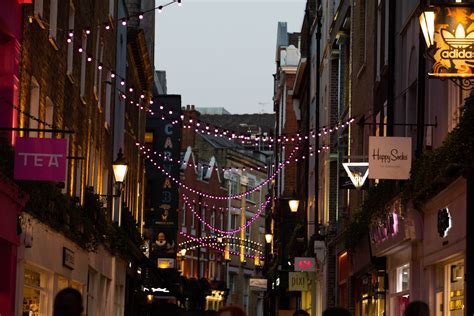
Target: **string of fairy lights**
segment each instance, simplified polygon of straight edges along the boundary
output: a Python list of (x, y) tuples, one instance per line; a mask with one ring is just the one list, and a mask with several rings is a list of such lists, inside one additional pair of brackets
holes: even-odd
[(238, 233), (244, 230), (255, 222), (259, 218), (266, 208), (271, 201), (271, 196), (267, 197), (266, 201), (260, 205), (255, 214), (248, 220), (244, 224), (240, 226), (235, 229), (229, 230), (223, 230), (216, 227), (212, 225), (205, 220), (201, 216), (195, 209), (194, 205), (189, 202), (189, 198), (183, 194), (183, 202), (191, 211), (196, 218), (204, 225), (211, 230), (219, 233), (225, 235), (229, 235)]
[[(238, 256), (243, 256), (250, 259), (255, 259), (257, 258), (263, 260), (265, 257), (261, 255), (254, 255), (247, 253), (233, 250), (220, 247), (220, 243), (214, 242), (207, 243), (195, 237), (184, 232), (180, 232), (180, 236), (181, 235), (188, 239), (188, 241), (194, 241), (199, 245), (186, 248), (182, 248), (188, 250), (192, 250), (200, 247), (204, 247), (211, 248), (215, 250), (223, 253), (227, 252), (230, 254)], [(258, 253), (262, 253), (262, 252), (249, 247), (244, 245), (239, 245), (243, 248)]]

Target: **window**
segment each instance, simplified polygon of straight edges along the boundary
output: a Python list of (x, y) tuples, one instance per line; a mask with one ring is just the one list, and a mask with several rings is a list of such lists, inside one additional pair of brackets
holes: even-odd
[[(255, 188), (256, 179), (250, 178), (249, 177), (247, 187), (247, 191), (250, 191)], [(253, 202), (255, 201), (254, 197), (254, 193), (248, 193), (246, 196), (247, 201)]]
[[(74, 49), (74, 42), (72, 39), (72, 42), (68, 44), (67, 53), (67, 74), (72, 77), (73, 69)], [(69, 7), (68, 28), (68, 32), (70, 31), (74, 32), (75, 14), (75, 8), (72, 1), (70, 1), (69, 3)]]
[(58, 0), (50, 0), (50, 7), (49, 26), (49, 35), (52, 39), (56, 40), (57, 30), (57, 25), (58, 5)]
[(396, 269), (396, 289), (397, 293), (407, 291), (409, 290), (409, 285), (410, 275), (409, 273), (410, 267), (409, 263), (404, 265)]
[[(106, 88), (105, 107), (105, 121), (106, 127), (109, 127), (111, 122), (111, 107), (112, 87), (112, 81), (111, 72), (109, 71), (107, 75)], [(145, 138), (146, 140), (146, 135)]]
[(216, 217), (215, 210), (211, 210), (211, 219), (210, 217), (211, 226), (215, 227), (215, 221), (216, 223), (215, 219)]
[(98, 301), (97, 300), (98, 291), (97, 278), (97, 273), (94, 271), (89, 269), (88, 273), (87, 284), (87, 290), (86, 307), (87, 315), (95, 315), (96, 307), (99, 303), (103, 303)]
[[(46, 99), (45, 122), (50, 125), (54, 125), (53, 124), (54, 106), (50, 98), (48, 96)], [(44, 137), (47, 138), (52, 138), (53, 134), (48, 132), (49, 133), (44, 133)], [(47, 128), (51, 128), (48, 126), (44, 127)]]
[[(82, 168), (83, 160), (76, 160), (77, 168), (76, 166), (75, 183), (75, 195), (76, 197), (80, 197), (81, 196), (82, 180)], [(77, 153), (77, 154), (80, 158), (82, 155), (82, 150), (80, 146), (78, 146)]]
[(115, 0), (109, 0), (109, 16), (111, 17), (115, 17), (114, 4)]
[(238, 194), (239, 193), (238, 186), (238, 180), (237, 176), (233, 175), (232, 175), (230, 179), (230, 190), (229, 194), (232, 195)]
[(94, 59), (94, 81), (93, 90), (96, 97), (99, 101), (100, 103), (100, 99), (98, 98), (99, 92), (98, 88), (99, 84), (98, 82), (99, 78), (99, 74), (100, 72), (98, 68), (100, 61), (99, 62), (100, 56), (102, 43), (101, 42), (101, 27), (99, 26), (97, 27), (96, 38), (95, 48)]
[[(87, 35), (83, 33), (82, 38), (82, 44), (81, 48), (83, 49), (83, 52), (81, 56), (81, 67), (80, 88), (80, 94), (81, 98), (84, 98), (85, 94), (86, 80), (86, 74), (87, 52), (86, 54), (87, 48)], [(82, 101), (85, 102), (85, 100)]]
[(195, 229), (195, 216), (194, 211), (195, 213), (195, 209), (193, 206), (193, 213), (191, 217), (191, 228), (194, 229)]
[(448, 306), (446, 316), (460, 316), (464, 315), (464, 272), (464, 261), (459, 261), (452, 264), (447, 265), (448, 283), (447, 289), (449, 294), (447, 294), (448, 298)]
[[(250, 225), (245, 228), (245, 238), (247, 241), (250, 240), (251, 240), (251, 225)], [(250, 254), (250, 250), (249, 247), (246, 247), (245, 249), (245, 253), (248, 254)], [(249, 244), (245, 241), (242, 241), (245, 246), (249, 246)]]
[[(233, 230), (237, 229), (238, 223), (238, 221), (239, 215), (235, 214), (232, 214), (231, 217), (231, 230)], [(236, 251), (238, 247), (238, 244), (236, 240), (234, 239), (230, 239), (231, 245), (231, 249), (234, 251)]]
[(182, 207), (182, 226), (186, 226), (186, 204), (184, 203)]
[(90, 144), (88, 166), (87, 185), (90, 186), (94, 186), (94, 180), (93, 178), (94, 174), (95, 158), (94, 141), (92, 140)]
[(22, 311), (23, 315), (40, 316), (44, 315), (48, 315), (48, 296), (46, 275), (42, 273), (29, 268), (25, 268), (24, 273), (24, 281), (23, 294)]
[(114, 315), (119, 316), (124, 315), (124, 304), (123, 300), (124, 294), (123, 295), (124, 290), (124, 286), (122, 285), (115, 285), (115, 297), (114, 302), (116, 314)]
[[(31, 117), (29, 120), (29, 128), (35, 129), (39, 128), (38, 121), (34, 118), (39, 119), (40, 94), (40, 87), (38, 83), (34, 77), (31, 78), (30, 89), (30, 108), (29, 113)], [(38, 137), (38, 132), (29, 132), (29, 137)]]
[(359, 9), (357, 9), (358, 15), (357, 17), (358, 21), (357, 25), (358, 29), (358, 37), (357, 35), (359, 45), (358, 50), (358, 54), (357, 58), (359, 67), (361, 67), (365, 64), (366, 58), (366, 0), (359, 0), (357, 4)]
[(148, 132), (148, 130), (145, 134), (144, 140), (146, 144), (151, 144), (152, 146), (153, 142), (153, 132)]
[(34, 12), (35, 16), (42, 17), (43, 15), (43, 0), (34, 0)]

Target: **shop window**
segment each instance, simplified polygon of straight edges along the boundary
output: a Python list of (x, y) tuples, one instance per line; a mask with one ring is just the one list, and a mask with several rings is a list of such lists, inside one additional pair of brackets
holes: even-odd
[(48, 297), (46, 287), (46, 275), (43, 273), (35, 271), (31, 269), (25, 268), (24, 275), (24, 283), (23, 294), (22, 311), (23, 315), (34, 316), (39, 316), (48, 315)]
[(455, 263), (448, 265), (448, 305), (447, 316), (460, 316), (464, 315), (464, 261), (460, 261)]
[(409, 286), (410, 274), (409, 275), (410, 265), (408, 264), (402, 266), (397, 268), (396, 273), (396, 289), (397, 293), (407, 291), (409, 290)]

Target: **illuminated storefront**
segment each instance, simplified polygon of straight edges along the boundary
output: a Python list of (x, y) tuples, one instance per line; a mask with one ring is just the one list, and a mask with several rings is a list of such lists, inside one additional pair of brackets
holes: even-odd
[[(435, 316), (459, 316), (464, 315), (464, 267), (466, 228), (465, 222), (466, 214), (466, 182), (464, 178), (460, 178), (453, 183), (427, 203), (424, 209), (424, 229), (423, 248), (425, 277), (427, 290), (426, 295), (432, 295), (430, 309), (435, 311)], [(426, 300), (431, 298), (427, 296)]]

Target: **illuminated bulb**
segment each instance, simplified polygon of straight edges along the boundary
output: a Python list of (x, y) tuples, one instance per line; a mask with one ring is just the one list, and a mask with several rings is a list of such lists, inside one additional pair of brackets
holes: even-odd
[(181, 0), (178, 0), (178, 6), (182, 6), (182, 4)]
[(78, 50), (79, 53), (82, 53), (83, 51), (82, 47), (79, 47)]
[(90, 35), (91, 31), (89, 28), (85, 28), (87, 29), (85, 31), (86, 35)]
[(129, 89), (130, 92), (133, 92), (133, 88), (131, 86)]
[(125, 26), (127, 25), (127, 20), (123, 19), (125, 20), (122, 20), (122, 25)]
[(138, 18), (141, 20), (143, 20), (144, 17), (143, 14), (139, 14)]
[(163, 9), (163, 6), (159, 6), (158, 9), (158, 13), (161, 13)]
[(73, 30), (70, 30), (68, 34), (69, 37), (73, 37), (74, 35)]
[(123, 80), (121, 80), (121, 85), (124, 86), (125, 85), (125, 81)]
[(90, 62), (92, 61), (92, 59), (89, 55), (89, 57), (87, 57), (87, 61)]
[(107, 30), (107, 31), (111, 29), (109, 28), (111, 28), (109, 24), (107, 23), (105, 26), (105, 30)]
[(98, 67), (99, 70), (102, 70), (103, 67), (102, 64), (99, 64)]
[(145, 97), (144, 93), (143, 95), (142, 93), (140, 96), (141, 99), (144, 99)]
[(67, 43), (71, 43), (72, 41), (71, 37), (70, 39), (69, 37), (67, 40)]

